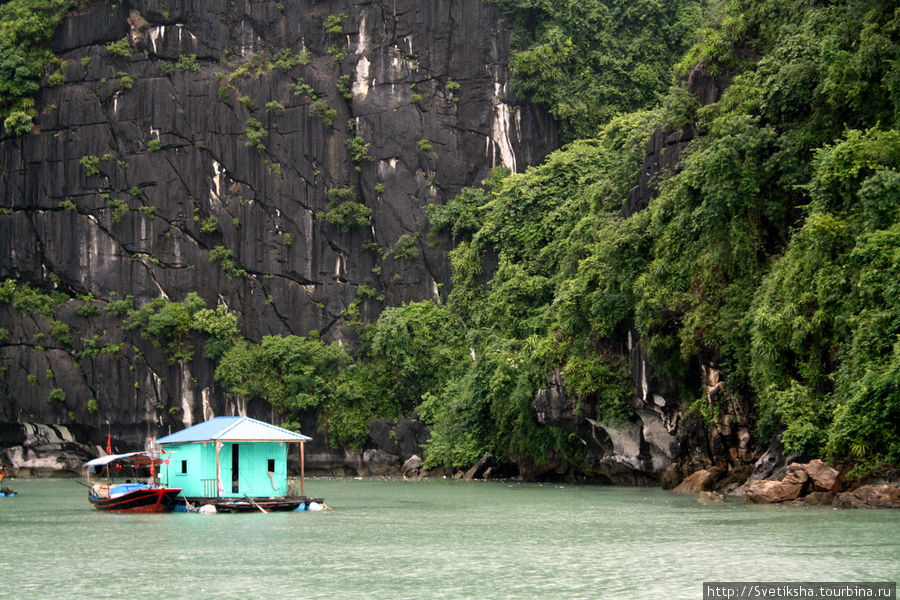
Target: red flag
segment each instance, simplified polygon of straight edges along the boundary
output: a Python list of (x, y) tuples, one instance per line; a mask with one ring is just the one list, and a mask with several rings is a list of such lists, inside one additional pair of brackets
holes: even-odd
[(160, 460), (161, 464), (169, 465), (170, 458), (165, 459), (167, 460), (161, 461)]
[(151, 460), (150, 467), (150, 474), (152, 478), (155, 474), (155, 469), (154, 464)]
[(106, 452), (108, 455), (111, 454), (111, 435), (109, 432), (108, 434), (106, 446)]

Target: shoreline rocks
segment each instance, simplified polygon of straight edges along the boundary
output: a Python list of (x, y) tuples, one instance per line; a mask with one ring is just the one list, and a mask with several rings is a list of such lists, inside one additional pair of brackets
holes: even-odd
[(836, 508), (854, 508), (881, 509), (900, 508), (900, 487), (887, 484), (879, 485), (865, 485), (850, 491), (840, 493), (835, 497), (832, 505)]
[(805, 463), (792, 462), (776, 470), (769, 470), (767, 479), (751, 477), (742, 485), (734, 489), (731, 475), (717, 468), (699, 470), (687, 477), (673, 489), (673, 493), (697, 495), (697, 501), (704, 503), (725, 501), (726, 496), (744, 496), (746, 502), (754, 504), (780, 504), (799, 507), (820, 506), (831, 506), (835, 508), (852, 508), (881, 509), (900, 508), (900, 481), (876, 481), (847, 490), (841, 489), (840, 474), (838, 470), (826, 464), (819, 458)]

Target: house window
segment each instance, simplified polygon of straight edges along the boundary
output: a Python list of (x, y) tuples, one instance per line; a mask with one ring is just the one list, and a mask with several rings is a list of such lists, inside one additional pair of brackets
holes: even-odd
[(275, 471), (275, 460), (273, 459), (268, 459), (268, 469), (267, 467), (268, 472), (274, 473)]
[(187, 460), (181, 460), (181, 465), (180, 474), (187, 474)]

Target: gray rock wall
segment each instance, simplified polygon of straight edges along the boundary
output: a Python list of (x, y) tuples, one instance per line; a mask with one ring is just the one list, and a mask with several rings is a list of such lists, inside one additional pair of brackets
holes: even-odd
[[(0, 327), (8, 332), (0, 342), (0, 421), (82, 425), (112, 434), (124, 446), (221, 414), (244, 414), (275, 421), (267, 404), (232, 398), (214, 383), (212, 363), (202, 357), (202, 340), (193, 340), (194, 360), (177, 362), (103, 309), (108, 301), (132, 295), (138, 307), (160, 296), (176, 302), (197, 291), (210, 307), (222, 304), (237, 313), (243, 334), (256, 342), (264, 335), (321, 332), (324, 338), (354, 343), (344, 326), (344, 313), (362, 284), (377, 290), (358, 304), (363, 317), (372, 321), (384, 307), (448, 293), (447, 240), (430, 240), (423, 205), (446, 202), (463, 187), (479, 183), (498, 164), (521, 171), (558, 145), (553, 121), (533, 107), (515, 102), (509, 91), (509, 35), (494, 6), (482, 0), (385, 0), (378, 2), (287, 0), (280, 2), (133, 0), (89, 5), (66, 18), (52, 41), (66, 77), (64, 85), (43, 87), (35, 100), (39, 115), (31, 135), (0, 138), (0, 281), (11, 278), (72, 297), (51, 318), (22, 306), (0, 305)], [(373, 211), (369, 225), (344, 228), (322, 219), (336, 188)], [(91, 293), (100, 312), (83, 316), (77, 296)], [(106, 46), (127, 37), (132, 55), (123, 57)], [(322, 102), (294, 92), (304, 82)], [(56, 335), (54, 320), (70, 325), (71, 335)], [(365, 150), (354, 156), (348, 142), (358, 136)], [(397, 240), (411, 241), (412, 251), (397, 252)]]

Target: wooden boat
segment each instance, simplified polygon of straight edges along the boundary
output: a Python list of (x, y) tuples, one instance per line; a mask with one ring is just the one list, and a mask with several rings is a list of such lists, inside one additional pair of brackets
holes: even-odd
[[(13, 497), (17, 495), (17, 493), (8, 487), (0, 488), (0, 497)], [(5, 467), (0, 466), (0, 482), (1, 484), (6, 475)]]
[[(174, 509), (181, 488), (160, 487), (155, 477), (155, 466), (162, 461), (146, 453), (135, 452), (125, 454), (104, 456), (85, 463), (87, 474), (88, 498), (90, 503), (99, 510), (105, 511), (139, 513), (155, 513), (168, 512)], [(104, 468), (106, 475), (106, 482), (95, 482), (91, 478), (99, 468)], [(117, 475), (129, 477), (125, 482), (116, 483), (112, 481), (110, 466)], [(138, 478), (143, 476), (146, 469), (150, 471), (149, 480), (145, 482), (132, 482), (131, 477)]]
[(105, 511), (140, 513), (154, 513), (167, 512), (174, 509), (176, 496), (181, 492), (181, 488), (169, 488), (155, 487), (145, 483), (126, 483), (109, 485), (101, 484), (94, 484), (89, 493), (89, 501), (95, 508)]

